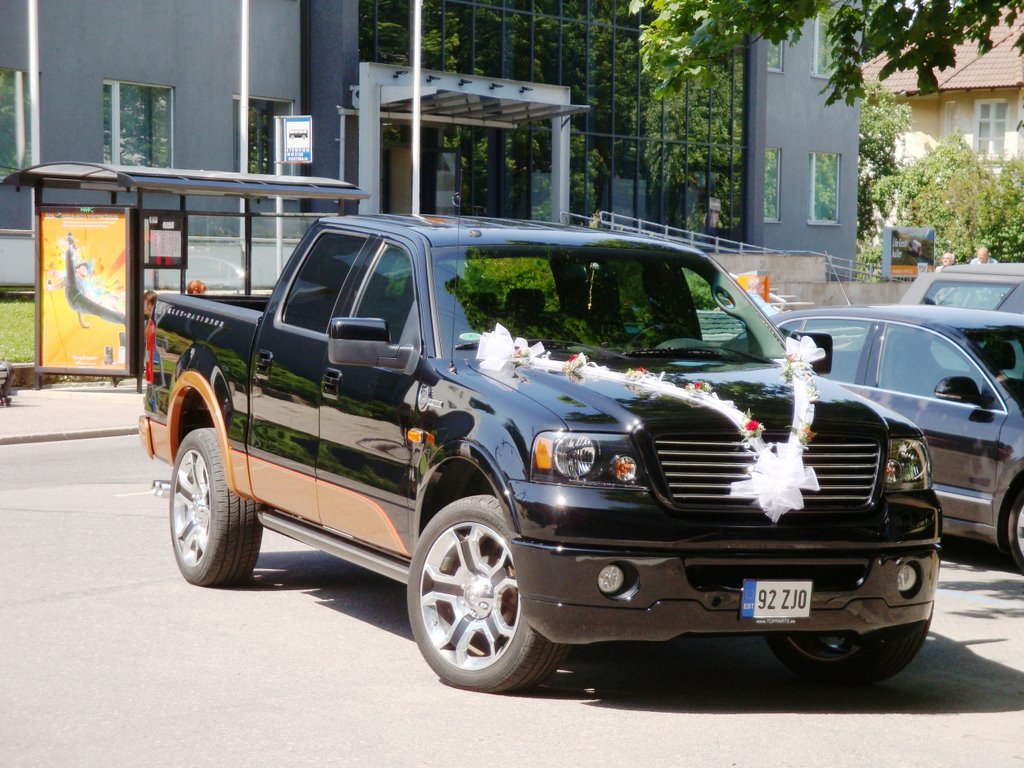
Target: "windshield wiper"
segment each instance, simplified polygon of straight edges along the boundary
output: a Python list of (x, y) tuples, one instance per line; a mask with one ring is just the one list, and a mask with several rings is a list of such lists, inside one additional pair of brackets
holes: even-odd
[(527, 340), (532, 345), (538, 343), (542, 344), (547, 352), (554, 349), (573, 351), (585, 351), (589, 356), (592, 352), (594, 356), (619, 357), (624, 357), (622, 353), (609, 349), (584, 343), (561, 340), (542, 338), (531, 338)]
[(722, 350), (706, 347), (667, 347), (665, 348), (644, 348), (631, 350), (625, 353), (625, 357), (682, 357), (693, 358), (724, 359), (725, 355)]

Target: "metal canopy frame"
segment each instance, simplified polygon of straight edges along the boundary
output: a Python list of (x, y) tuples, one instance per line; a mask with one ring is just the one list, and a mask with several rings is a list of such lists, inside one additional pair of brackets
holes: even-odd
[[(552, 202), (552, 220), (557, 222), (560, 210), (568, 210), (570, 116), (588, 111), (588, 106), (571, 104), (569, 87), (427, 70), (422, 70), (420, 113), (423, 122), (509, 129), (528, 122), (550, 121), (552, 130), (551, 186)], [(413, 73), (410, 68), (364, 62), (360, 64), (359, 86), (353, 93), (353, 104), (359, 114), (359, 184), (370, 196), (360, 203), (360, 213), (380, 212), (381, 120), (410, 121), (412, 116)]]
[(368, 193), (350, 183), (328, 178), (278, 175), (243, 174), (218, 171), (154, 168), (78, 162), (55, 162), (36, 165), (8, 175), (2, 183), (18, 187), (71, 189), (117, 193), (164, 193), (182, 196), (200, 195), (233, 197), (248, 200), (276, 197), (303, 199), (334, 199), (340, 201), (367, 198)]

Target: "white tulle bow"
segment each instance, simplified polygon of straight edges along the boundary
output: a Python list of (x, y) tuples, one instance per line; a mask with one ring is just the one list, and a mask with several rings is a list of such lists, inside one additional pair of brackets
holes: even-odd
[(765, 513), (775, 524), (785, 512), (803, 508), (804, 504), (801, 490), (818, 491), (819, 485), (813, 469), (803, 465), (800, 446), (788, 443), (777, 445), (775, 450), (768, 449), (760, 451), (749, 480), (739, 481), (732, 484), (732, 495), (754, 496)]

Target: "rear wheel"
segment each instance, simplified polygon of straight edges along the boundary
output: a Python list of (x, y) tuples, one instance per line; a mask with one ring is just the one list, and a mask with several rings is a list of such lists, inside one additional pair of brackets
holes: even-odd
[(1024, 490), (1015, 499), (1008, 521), (1008, 543), (1010, 551), (1019, 570), (1024, 571)]
[(490, 496), (473, 496), (450, 503), (427, 525), (414, 552), (408, 588), (408, 607), (413, 633), (425, 660), (447, 685), (484, 692), (503, 692), (535, 686), (549, 676), (563, 659), (569, 647), (550, 642), (531, 627), (522, 612), (515, 569), (509, 544), (510, 540), (498, 500)]
[(262, 527), (256, 516), (256, 503), (240, 498), (228, 490), (223, 462), (214, 429), (205, 428), (190, 432), (180, 446), (172, 477), (170, 507), (170, 531), (175, 556), (179, 569), (186, 580), (199, 586), (223, 586), (242, 583), (249, 579), (258, 558), (262, 536)]
[(930, 624), (929, 620), (911, 626), (896, 634), (887, 633), (861, 638), (853, 636), (801, 635), (771, 635), (766, 638), (770, 649), (783, 664), (798, 675), (818, 682), (848, 684), (869, 684), (892, 677), (908, 665), (920, 650), (927, 636)]

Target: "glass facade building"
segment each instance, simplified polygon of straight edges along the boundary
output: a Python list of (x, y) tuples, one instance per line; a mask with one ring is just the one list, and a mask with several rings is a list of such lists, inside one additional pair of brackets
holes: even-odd
[[(629, 0), (424, 0), (422, 63), (424, 69), (570, 87), (574, 104), (589, 105), (589, 110), (572, 117), (570, 200), (571, 213), (587, 215), (603, 210), (733, 239), (742, 239), (744, 216), (744, 163), (748, 130), (745, 125), (747, 50), (740, 50), (717, 64), (712, 86), (693, 86), (662, 99), (655, 96), (655, 80), (642, 72), (639, 51), (640, 16), (629, 13)], [(461, 173), (461, 212), (515, 218), (550, 218), (551, 126), (543, 122), (502, 129), (477, 126), (424, 126), (423, 167), (449, 167), (451, 162), (431, 162), (430, 157), (453, 158)], [(403, 66), (410, 65), (411, 0), (360, 0), (359, 59), (365, 61)], [(389, 158), (399, 163), (408, 153), (408, 125), (386, 123), (382, 128), (384, 200), (387, 196)]]

